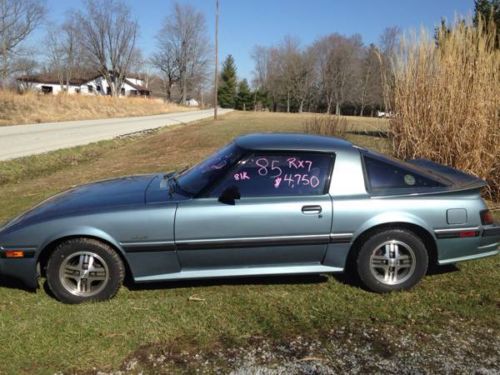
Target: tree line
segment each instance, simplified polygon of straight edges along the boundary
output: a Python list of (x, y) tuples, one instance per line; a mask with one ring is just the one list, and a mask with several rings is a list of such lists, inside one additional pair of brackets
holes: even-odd
[(253, 84), (254, 91), (250, 90), (246, 81), (237, 82), (233, 57), (229, 56), (224, 62), (221, 74), (221, 85), (218, 95), (221, 106), (242, 109), (267, 109), (273, 111), (300, 112), (307, 111), (342, 114), (373, 115), (376, 110), (389, 111), (391, 102), (384, 94), (384, 85), (391, 85), (392, 77), (391, 60), (396, 48), (400, 32), (397, 27), (386, 28), (380, 39), (379, 45), (364, 46), (360, 35), (346, 36), (335, 33), (321, 37), (308, 46), (302, 47), (297, 39), (287, 35), (278, 45), (268, 46), (255, 46), (251, 55), (254, 61)]

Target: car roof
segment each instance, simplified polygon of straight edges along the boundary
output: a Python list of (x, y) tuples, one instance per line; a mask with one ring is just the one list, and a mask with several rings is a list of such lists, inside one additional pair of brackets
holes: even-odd
[(256, 133), (242, 136), (236, 138), (235, 142), (239, 147), (250, 150), (292, 151), (330, 152), (341, 149), (353, 149), (352, 143), (335, 137), (331, 137), (298, 133)]

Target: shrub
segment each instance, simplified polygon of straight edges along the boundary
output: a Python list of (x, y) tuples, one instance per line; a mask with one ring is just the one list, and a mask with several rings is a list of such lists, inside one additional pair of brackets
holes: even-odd
[(500, 51), (495, 49), (496, 31), (493, 22), (485, 26), (480, 19), (480, 24), (475, 28), (463, 21), (456, 22), (450, 30), (441, 29), (434, 41), (424, 30), (418, 35), (403, 40), (395, 64), (394, 111), (396, 116), (389, 121), (395, 156), (403, 159), (414, 158), (425, 158), (463, 170), (485, 179), (489, 184), (487, 195), (497, 201), (500, 197)]
[(322, 135), (327, 136), (334, 136), (344, 138), (348, 130), (348, 123), (345, 117), (334, 115), (319, 115), (305, 121), (304, 126), (304, 131), (305, 133)]

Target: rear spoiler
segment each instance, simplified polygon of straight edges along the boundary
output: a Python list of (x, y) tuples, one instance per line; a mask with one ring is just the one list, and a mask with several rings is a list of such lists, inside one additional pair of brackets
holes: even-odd
[(449, 187), (448, 191), (457, 191), (479, 189), (487, 186), (487, 182), (482, 179), (453, 168), (424, 159), (414, 159), (406, 161), (431, 175), (435, 175), (445, 180), (449, 181)]

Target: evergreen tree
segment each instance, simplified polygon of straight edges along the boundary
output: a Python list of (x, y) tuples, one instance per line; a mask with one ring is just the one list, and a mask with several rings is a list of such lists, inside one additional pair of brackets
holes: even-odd
[(234, 108), (237, 94), (236, 90), (237, 88), (236, 66), (232, 55), (228, 55), (222, 66), (221, 79), (220, 86), (218, 90), (218, 99), (219, 105), (223, 108)]
[(261, 90), (258, 89), (253, 93), (254, 109), (259, 110), (270, 109), (272, 106), (272, 101), (270, 97), (268, 92)]
[(248, 110), (252, 109), (253, 103), (253, 97), (250, 88), (246, 79), (244, 79), (239, 83), (238, 88), (238, 93), (236, 99), (236, 109), (243, 110)]

